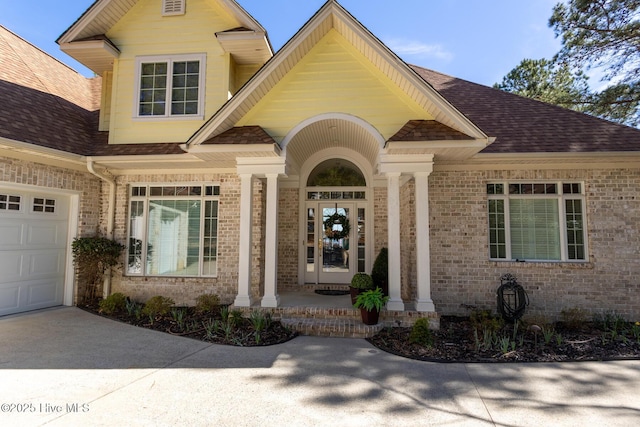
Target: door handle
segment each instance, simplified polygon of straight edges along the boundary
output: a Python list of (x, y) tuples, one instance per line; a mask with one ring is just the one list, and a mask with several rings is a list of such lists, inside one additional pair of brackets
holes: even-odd
[(320, 252), (323, 248), (323, 239), (321, 238), (319, 239), (318, 240), (318, 249)]

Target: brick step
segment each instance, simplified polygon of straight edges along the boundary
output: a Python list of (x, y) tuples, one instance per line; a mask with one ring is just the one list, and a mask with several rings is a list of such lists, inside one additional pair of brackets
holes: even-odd
[(331, 337), (358, 338), (363, 338), (372, 337), (385, 327), (386, 323), (380, 322), (376, 325), (365, 325), (359, 318), (358, 320), (342, 318), (324, 319), (293, 317), (283, 317), (280, 322), (285, 326), (296, 331), (301, 335)]

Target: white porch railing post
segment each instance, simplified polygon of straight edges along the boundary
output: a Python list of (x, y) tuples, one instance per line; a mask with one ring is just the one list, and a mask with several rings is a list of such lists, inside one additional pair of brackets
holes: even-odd
[(253, 174), (240, 174), (241, 184), (240, 219), (239, 242), (239, 253), (238, 292), (234, 302), (235, 306), (249, 307), (252, 305), (251, 290), (251, 271), (252, 249), (252, 227), (253, 205)]
[(387, 309), (394, 311), (404, 311), (405, 307), (401, 295), (401, 285), (400, 228), (400, 173), (392, 172), (387, 174), (387, 187), (388, 231), (388, 262), (389, 300), (387, 304)]
[(265, 279), (264, 294), (261, 304), (262, 307), (278, 307), (280, 302), (280, 298), (277, 292), (277, 279), (278, 247), (277, 231), (278, 227), (278, 174), (267, 174), (267, 191), (266, 214), (265, 247)]
[(430, 264), (429, 207), (428, 178), (430, 173), (426, 172), (414, 172), (415, 188), (416, 240), (417, 296), (415, 303), (416, 310), (431, 312), (435, 311), (435, 307), (431, 297)]

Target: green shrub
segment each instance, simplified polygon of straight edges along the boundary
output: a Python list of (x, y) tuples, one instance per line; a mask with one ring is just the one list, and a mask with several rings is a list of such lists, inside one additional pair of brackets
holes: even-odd
[(119, 243), (104, 237), (83, 237), (79, 238), (75, 238), (72, 244), (72, 251), (74, 263), (77, 269), (81, 282), (85, 287), (83, 298), (85, 302), (95, 300), (97, 292), (104, 279), (104, 275), (108, 268), (115, 266), (118, 262), (121, 253), (125, 247)]
[(373, 265), (371, 274), (374, 288), (380, 287), (384, 295), (388, 295), (388, 249), (385, 247), (383, 247), (376, 258)]
[(203, 314), (206, 313), (213, 313), (218, 310), (220, 303), (219, 297), (215, 294), (204, 294), (199, 296), (198, 296), (196, 300), (196, 304), (195, 308), (196, 312)]
[(589, 312), (581, 308), (575, 307), (574, 308), (564, 309), (560, 312), (560, 317), (566, 329), (574, 331), (580, 330), (588, 322), (590, 317)]
[(429, 318), (419, 318), (415, 323), (412, 328), (409, 339), (411, 343), (412, 343), (428, 347), (432, 346), (434, 340), (432, 332), (429, 328)]
[(242, 311), (235, 309), (237, 310), (232, 310), (229, 314), (229, 323), (234, 327), (238, 327), (242, 325), (243, 321), (244, 320)]
[(350, 286), (353, 288), (362, 290), (373, 289), (373, 281), (371, 276), (365, 273), (360, 272), (355, 274), (352, 278)]
[(627, 322), (625, 318), (620, 314), (614, 311), (602, 311), (604, 312), (594, 313), (592, 320), (595, 326), (601, 330), (607, 332), (614, 331), (612, 332), (619, 333), (624, 330), (627, 326)]
[(146, 302), (142, 311), (143, 314), (151, 318), (154, 318), (158, 316), (166, 316), (171, 310), (171, 308), (175, 303), (173, 299), (161, 296), (154, 296)]
[(106, 298), (99, 302), (99, 306), (101, 311), (107, 314), (112, 314), (117, 312), (122, 311), (126, 308), (127, 303), (127, 299), (125, 295), (121, 293), (113, 293)]
[(481, 331), (486, 331), (490, 333), (497, 332), (504, 326), (504, 322), (502, 318), (494, 315), (490, 310), (473, 310), (470, 315), (470, 320), (472, 325), (476, 330)]

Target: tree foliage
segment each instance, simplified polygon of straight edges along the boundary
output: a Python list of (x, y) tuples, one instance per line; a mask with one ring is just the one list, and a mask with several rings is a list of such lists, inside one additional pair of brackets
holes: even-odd
[[(613, 121), (633, 126), (640, 126), (640, 2), (636, 0), (570, 0), (555, 5), (548, 25), (554, 29), (556, 36), (562, 38), (562, 48), (552, 60), (524, 60), (503, 79), (502, 83), (493, 86), (500, 89), (587, 113)], [(590, 91), (587, 85), (587, 78), (582, 70), (598, 69), (604, 73), (603, 81), (607, 84), (602, 91)]]
[(589, 95), (588, 78), (582, 72), (572, 73), (568, 65), (559, 63), (546, 59), (524, 59), (519, 65), (508, 73), (499, 84), (494, 84), (495, 88), (520, 95), (526, 97), (580, 111), (585, 111), (584, 104)]
[(563, 46), (558, 56), (561, 60), (566, 61), (578, 68), (604, 67), (608, 81), (620, 76), (636, 81), (640, 76), (640, 3), (636, 0), (570, 0), (568, 4), (558, 3), (554, 8), (549, 24), (554, 30), (557, 37), (561, 37)]

